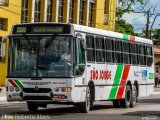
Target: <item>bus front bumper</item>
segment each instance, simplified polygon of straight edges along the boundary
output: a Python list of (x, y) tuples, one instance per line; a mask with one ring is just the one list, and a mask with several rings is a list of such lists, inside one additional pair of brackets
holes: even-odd
[(54, 101), (63, 102), (73, 102), (71, 99), (71, 92), (60, 92), (62, 93), (56, 92), (57, 93), (50, 91), (52, 92), (46, 93), (27, 93), (20, 91), (22, 92), (16, 93), (9, 92), (7, 95), (7, 101), (32, 101), (37, 102), (35, 101), (40, 102), (56, 102)]

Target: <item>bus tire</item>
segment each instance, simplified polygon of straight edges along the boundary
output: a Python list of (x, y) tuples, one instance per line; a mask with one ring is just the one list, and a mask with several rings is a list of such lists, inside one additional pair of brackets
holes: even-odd
[(129, 108), (130, 107), (131, 99), (131, 89), (129, 85), (127, 85), (125, 91), (125, 98), (120, 101), (120, 103), (123, 109), (124, 108)]
[(28, 110), (34, 112), (36, 112), (38, 109), (38, 105), (30, 102), (27, 102)]
[(84, 102), (79, 105), (80, 109), (81, 112), (84, 113), (88, 113), (90, 110), (92, 104), (91, 99), (90, 89), (88, 86), (86, 89), (86, 95), (85, 102)]
[(118, 100), (114, 100), (112, 101), (113, 103), (113, 107), (116, 108), (120, 108), (121, 106), (120, 105), (120, 101)]
[(132, 107), (132, 108), (136, 106), (137, 98), (137, 90), (135, 85), (133, 85), (132, 90), (131, 100), (130, 107)]

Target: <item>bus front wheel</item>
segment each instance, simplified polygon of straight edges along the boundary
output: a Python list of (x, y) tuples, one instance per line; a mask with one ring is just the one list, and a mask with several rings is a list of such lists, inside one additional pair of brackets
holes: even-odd
[(27, 102), (28, 110), (31, 111), (36, 112), (38, 109), (38, 105), (30, 102)]
[(86, 95), (85, 102), (84, 102), (79, 105), (81, 112), (86, 113), (88, 113), (90, 110), (92, 103), (91, 98), (90, 89), (88, 86), (86, 90)]

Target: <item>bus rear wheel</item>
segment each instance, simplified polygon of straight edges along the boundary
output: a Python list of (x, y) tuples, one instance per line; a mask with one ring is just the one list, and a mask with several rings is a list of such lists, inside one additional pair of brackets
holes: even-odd
[(133, 85), (132, 89), (132, 93), (131, 100), (130, 107), (132, 107), (132, 108), (136, 106), (137, 98), (137, 89), (135, 85)]
[(92, 103), (91, 98), (90, 89), (88, 86), (86, 90), (86, 95), (85, 102), (84, 102), (80, 104), (79, 103), (80, 111), (83, 113), (88, 113), (90, 110)]
[(124, 108), (129, 108), (131, 103), (131, 95), (132, 97), (131, 89), (129, 85), (126, 86), (125, 94), (125, 98), (120, 101), (120, 103), (123, 109)]
[(38, 105), (30, 102), (27, 102), (28, 110), (34, 112), (36, 112), (38, 109)]

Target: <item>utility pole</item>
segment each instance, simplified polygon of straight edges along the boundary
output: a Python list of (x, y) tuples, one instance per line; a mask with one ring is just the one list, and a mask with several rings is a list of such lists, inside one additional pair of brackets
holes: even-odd
[(152, 28), (154, 24), (157, 17), (160, 16), (160, 14), (157, 14), (154, 19), (150, 28), (150, 39), (152, 39)]
[(145, 37), (148, 38), (150, 37), (148, 36), (149, 34), (148, 35), (149, 31), (149, 25), (150, 19), (149, 21), (150, 17), (150, 10), (148, 10), (147, 13), (147, 18), (146, 29), (146, 33)]

